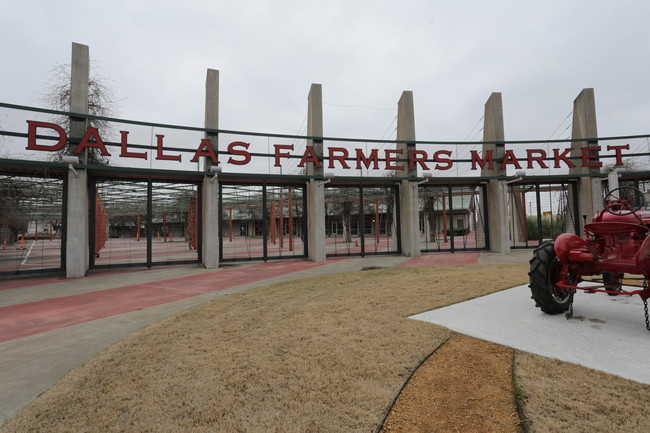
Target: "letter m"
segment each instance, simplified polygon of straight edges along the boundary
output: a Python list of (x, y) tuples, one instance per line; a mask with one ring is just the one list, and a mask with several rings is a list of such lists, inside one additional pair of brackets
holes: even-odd
[(481, 158), (477, 150), (471, 150), (471, 158), (472, 170), (477, 170), (477, 165), (482, 169), (484, 169), (486, 164), (487, 164), (489, 170), (493, 169), (493, 161), (492, 150), (487, 150), (483, 158)]

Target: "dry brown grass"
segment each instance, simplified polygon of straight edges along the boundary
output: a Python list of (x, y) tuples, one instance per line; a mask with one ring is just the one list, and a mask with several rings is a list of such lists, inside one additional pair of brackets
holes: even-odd
[(526, 401), (525, 411), (530, 433), (563, 432), (635, 433), (650, 432), (650, 419), (645, 412), (650, 404), (650, 386), (638, 383), (581, 366), (541, 357), (517, 351), (515, 364), (516, 380)]
[[(422, 322), (409, 320), (407, 316), (522, 284), (527, 281), (527, 265), (481, 266), (395, 269), (351, 273), (291, 282), (221, 298), (158, 323), (126, 339), (81, 366), (41, 396), (0, 430), (4, 432), (367, 432), (377, 429), (392, 401), (415, 367), (451, 334), (446, 329)], [(536, 429), (548, 421), (539, 414), (549, 402), (531, 384), (538, 381), (530, 366), (547, 364), (539, 357), (525, 357), (517, 364), (523, 373), (519, 380), (529, 400), (527, 411)], [(586, 374), (585, 381), (593, 379), (595, 391), (602, 376)], [(647, 406), (650, 387), (637, 387), (646, 394), (640, 400)], [(618, 395), (600, 401), (605, 408), (608, 402), (619, 404)], [(571, 375), (557, 374), (565, 381), (572, 382)], [(613, 390), (622, 382), (613, 377)], [(543, 367), (543, 376), (554, 375)]]
[(337, 275), (281, 284), (219, 299), (163, 321), (128, 338), (78, 368), (4, 426), (3, 432), (41, 431), (46, 432), (146, 432), (246, 432), (250, 431), (307, 432), (368, 432), (377, 428), (395, 395), (415, 367), (450, 334), (449, 330), (405, 318), (410, 315), (521, 284), (526, 280), (525, 265), (393, 269)]

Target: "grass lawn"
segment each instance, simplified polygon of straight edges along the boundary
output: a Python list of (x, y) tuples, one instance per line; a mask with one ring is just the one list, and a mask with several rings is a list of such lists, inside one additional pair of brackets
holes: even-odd
[[(427, 267), (363, 271), (289, 282), (224, 297), (169, 318), (132, 335), (80, 366), (3, 426), (0, 432), (376, 432), (400, 389), (418, 365), (453, 334), (447, 329), (405, 317), (526, 283), (528, 265), (477, 265), (452, 267)], [(516, 354), (516, 384), (521, 390), (530, 427), (536, 431), (555, 431), (547, 419), (561, 418), (562, 431), (650, 431), (643, 409), (650, 401), (650, 387), (582, 368), (525, 354)], [(615, 419), (610, 430), (563, 430), (568, 426), (583, 427), (592, 421), (607, 422), (622, 404), (629, 405), (629, 411)], [(576, 409), (578, 399), (597, 402)], [(593, 409), (602, 412), (599, 419), (592, 416)], [(573, 410), (579, 411), (579, 417), (570, 416)], [(625, 429), (634, 425), (643, 429)]]

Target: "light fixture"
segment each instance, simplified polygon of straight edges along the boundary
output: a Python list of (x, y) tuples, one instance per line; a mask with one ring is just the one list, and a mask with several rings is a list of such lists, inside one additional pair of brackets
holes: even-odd
[(210, 172), (213, 173), (213, 177), (211, 178), (211, 182), (213, 182), (218, 176), (222, 171), (222, 167), (218, 165), (214, 165), (210, 166)]
[(521, 181), (525, 177), (526, 173), (526, 171), (524, 170), (520, 170), (515, 173), (515, 178), (512, 179), (506, 182), (506, 184), (509, 184)]
[(75, 177), (79, 177), (77, 172), (73, 166), (73, 164), (79, 164), (79, 160), (78, 156), (70, 155), (64, 155), (62, 158), (62, 162), (66, 164), (68, 164), (68, 168), (73, 172)]
[(418, 186), (425, 183), (429, 182), (429, 181), (432, 177), (432, 173), (430, 172), (423, 172), (421, 176), (425, 179), (416, 183), (415, 182), (415, 186)]
[(332, 178), (334, 177), (334, 173), (330, 172), (325, 172), (324, 175), (324, 180), (322, 180), (318, 181), (320, 185), (324, 185), (331, 182)]

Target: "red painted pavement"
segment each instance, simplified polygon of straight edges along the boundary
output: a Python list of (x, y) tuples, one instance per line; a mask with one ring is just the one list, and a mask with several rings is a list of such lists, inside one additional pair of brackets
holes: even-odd
[(239, 268), (159, 281), (85, 293), (0, 308), (0, 342), (7, 341), (120, 314), (237, 286), (323, 265), (327, 262), (316, 263), (303, 260), (287, 260), (246, 266)]

